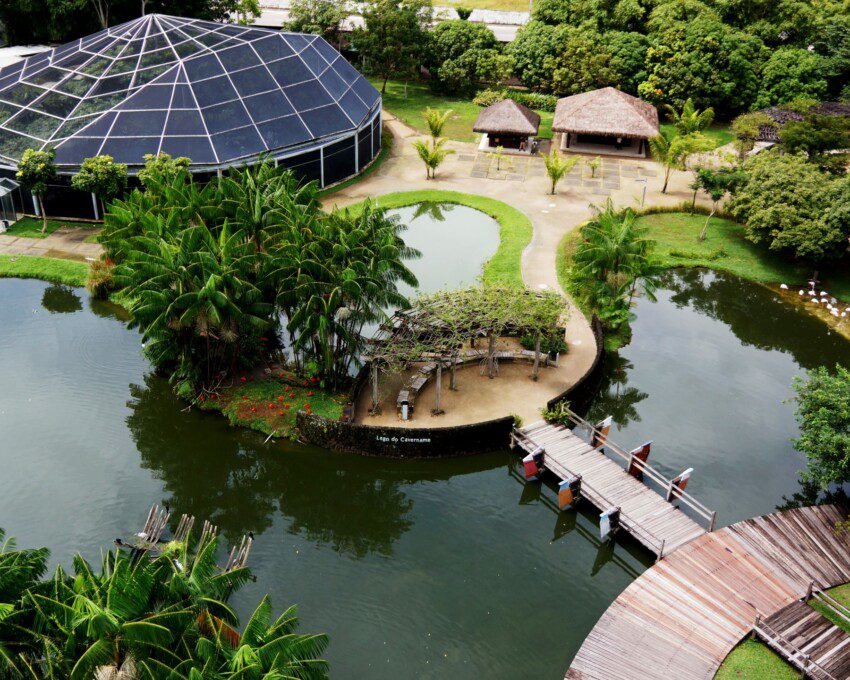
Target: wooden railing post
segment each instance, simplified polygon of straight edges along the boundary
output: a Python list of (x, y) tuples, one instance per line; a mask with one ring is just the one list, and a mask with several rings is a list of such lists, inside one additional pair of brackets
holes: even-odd
[(758, 613), (756, 616), (754, 625), (752, 633), (752, 638), (755, 639), (757, 638), (757, 630), (760, 624), (760, 616)]
[(814, 581), (810, 581), (808, 585), (804, 602), (807, 602), (812, 596)]
[(715, 524), (716, 516), (716, 511), (712, 511), (710, 519), (708, 531), (709, 533), (713, 532)]
[(662, 538), (661, 545), (659, 553), (656, 561), (660, 561), (663, 558), (664, 554), (664, 550), (666, 542), (666, 538)]

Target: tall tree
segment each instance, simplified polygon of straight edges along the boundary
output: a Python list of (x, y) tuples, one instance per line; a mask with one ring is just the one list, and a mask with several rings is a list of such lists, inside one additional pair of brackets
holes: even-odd
[(716, 212), (718, 202), (731, 192), (745, 179), (745, 175), (738, 169), (724, 167), (716, 169), (705, 167), (698, 167), (696, 173), (696, 185), (708, 194), (712, 200), (712, 207), (698, 238), (699, 242), (705, 240), (710, 220)]
[(338, 47), (340, 43), (340, 32), (342, 23), (350, 13), (350, 8), (347, 2), (338, 2), (334, 0), (292, 0), (289, 7), (289, 21), (286, 28), (291, 31), (316, 34)]
[(794, 384), (797, 406), (796, 414), (802, 435), (794, 441), (795, 448), (807, 456), (807, 466), (802, 477), (815, 483), (823, 490), (833, 484), (843, 484), (850, 481), (850, 370), (840, 365), (836, 365), (834, 373), (822, 366), (811, 370), (807, 379), (797, 378)]
[(365, 25), (352, 33), (352, 44), (362, 58), (364, 68), (380, 77), (382, 81), (381, 92), (385, 93), (387, 81), (392, 77), (410, 78), (422, 63), (427, 52), (430, 39), (429, 31), (433, 16), (433, 8), (430, 0), (373, 0), (365, 6), (363, 13)]
[(43, 150), (28, 149), (24, 153), (18, 165), (16, 177), (25, 187), (29, 189), (39, 204), (43, 222), (42, 233), (45, 233), (47, 225), (47, 217), (44, 196), (50, 182), (54, 181), (57, 175), (57, 169), (55, 163), (55, 150), (51, 148)]
[(553, 145), (550, 154), (544, 157), (544, 162), (547, 176), (551, 184), (550, 194), (555, 195), (556, 187), (560, 180), (570, 172), (580, 160), (578, 156), (566, 157), (562, 156), (558, 151), (555, 145)]
[(78, 190), (94, 194), (101, 203), (101, 213), (103, 215), (105, 202), (119, 196), (127, 186), (127, 165), (122, 163), (115, 163), (112, 157), (107, 154), (85, 159), (81, 165), (80, 169), (72, 178), (72, 186)]
[(710, 125), (714, 118), (714, 112), (713, 108), (709, 107), (701, 111), (696, 109), (693, 104), (693, 100), (689, 97), (679, 111), (668, 104), (664, 106), (669, 118), (673, 123), (679, 135), (686, 135), (701, 131), (705, 129)]
[(666, 193), (670, 177), (673, 170), (684, 170), (687, 158), (694, 154), (708, 151), (712, 149), (714, 145), (710, 140), (700, 133), (685, 135), (676, 135), (662, 129), (661, 134), (648, 140), (653, 158), (664, 167), (662, 193)]

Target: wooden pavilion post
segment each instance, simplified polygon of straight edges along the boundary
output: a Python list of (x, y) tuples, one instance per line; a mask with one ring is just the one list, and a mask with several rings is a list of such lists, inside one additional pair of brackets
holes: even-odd
[(495, 378), (495, 334), (491, 332), (488, 338), (488, 351), (487, 355), (488, 377), (491, 379)]
[(441, 409), (441, 399), (442, 377), (442, 362), (438, 362), (436, 371), (435, 394), (436, 392), (435, 401), (435, 407), (432, 411), (432, 415), (440, 415), (445, 412)]
[(458, 364), (457, 357), (452, 357), (451, 360), (452, 361), (451, 368), (450, 389), (456, 392), (457, 388), (457, 366)]
[(539, 373), (541, 342), (541, 336), (540, 332), (537, 332), (535, 340), (535, 353), (533, 366), (532, 373), (532, 380), (537, 382)]
[(372, 404), (371, 413), (377, 415), (379, 411), (378, 376), (377, 364), (373, 359), (371, 366), (372, 389), (371, 392)]

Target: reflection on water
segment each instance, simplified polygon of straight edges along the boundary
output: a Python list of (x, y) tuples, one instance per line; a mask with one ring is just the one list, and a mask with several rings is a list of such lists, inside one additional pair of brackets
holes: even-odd
[(628, 448), (653, 439), (652, 463), (672, 476), (691, 466), (696, 469), (688, 490), (717, 511), (720, 525), (768, 512), (793, 501), (793, 496), (812, 502), (817, 493), (800, 485), (797, 473), (805, 459), (793, 450), (789, 440), (798, 435), (791, 398), (793, 378), (818, 365), (850, 364), (850, 344), (819, 320), (800, 313), (770, 290), (731, 275), (701, 270), (681, 270), (667, 274), (656, 304), (642, 299), (637, 306), (632, 343), (607, 362), (601, 390), (589, 409), (594, 419), (611, 413), (617, 426), (616, 440)]
[(44, 289), (41, 302), (43, 308), (52, 313), (72, 313), (82, 309), (82, 301), (72, 287), (59, 284), (53, 284)]

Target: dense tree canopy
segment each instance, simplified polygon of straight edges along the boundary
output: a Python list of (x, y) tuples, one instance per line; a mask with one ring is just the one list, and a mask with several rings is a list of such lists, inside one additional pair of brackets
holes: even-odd
[(728, 206), (731, 213), (744, 222), (747, 238), (753, 242), (796, 257), (814, 260), (838, 256), (846, 250), (850, 233), (850, 223), (839, 219), (825, 220), (829, 206), (844, 192), (836, 193), (835, 181), (801, 155), (767, 153), (759, 154), (747, 160), (743, 167), (747, 177), (745, 184), (737, 190)]
[(334, 0), (292, 0), (289, 7), (289, 22), (286, 28), (291, 31), (317, 34), (335, 46), (339, 44), (341, 23), (348, 16), (350, 9), (347, 3)]
[(716, 20), (703, 17), (686, 23), (675, 22), (655, 36), (654, 43), (648, 50), (647, 66), (648, 78), (637, 88), (642, 97), (655, 103), (669, 103), (679, 109), (690, 96), (698, 108), (712, 107), (728, 111), (747, 110), (755, 100), (759, 89), (758, 71), (767, 51), (760, 39), (736, 30)]
[(414, 76), (426, 57), (430, 39), (429, 30), (433, 15), (433, 8), (429, 0), (371, 0), (363, 10), (365, 25), (352, 34), (352, 44), (359, 53), (363, 67), (381, 78), (383, 94), (389, 77), (409, 78)]
[(511, 60), (503, 55), (501, 48), (492, 31), (486, 25), (460, 20), (440, 22), (431, 33), (431, 44), (427, 54), (426, 63), (433, 78), (432, 82), (436, 88), (449, 93), (472, 93), (479, 82), (486, 80), (498, 80), (511, 74)]
[(151, 159), (144, 192), (139, 189), (110, 206), (100, 238), (110, 260), (117, 263), (115, 280), (128, 300), (133, 323), (143, 331), (146, 353), (155, 365), (169, 372), (180, 394), (193, 395), (197, 389), (216, 385), (224, 374), (232, 376), (238, 368), (250, 369), (280, 346), (279, 312), (284, 318), (294, 360), (311, 373), (319, 373), (333, 386), (346, 380), (362, 349), (362, 327), (385, 318), (383, 309), (407, 304), (395, 286), (399, 280), (412, 285), (417, 281), (401, 260), (417, 255), (401, 240), (402, 225), (370, 205), (356, 216), (321, 212), (315, 184), (299, 185), (292, 174), (265, 162), (256, 168), (234, 171), (220, 181), (200, 185), (185, 171), (158, 173), (156, 159)]
[(819, 101), (826, 96), (828, 89), (827, 77), (828, 67), (827, 60), (818, 54), (802, 48), (782, 47), (772, 53), (761, 69), (760, 89), (754, 104), (755, 108), (764, 108), (804, 98)]
[(795, 448), (806, 455), (808, 465), (802, 476), (824, 489), (833, 484), (843, 484), (850, 481), (850, 370), (837, 364), (834, 373), (823, 367), (816, 368), (809, 373), (808, 379), (797, 379), (795, 383), (797, 407), (796, 415), (802, 435), (794, 441)]

